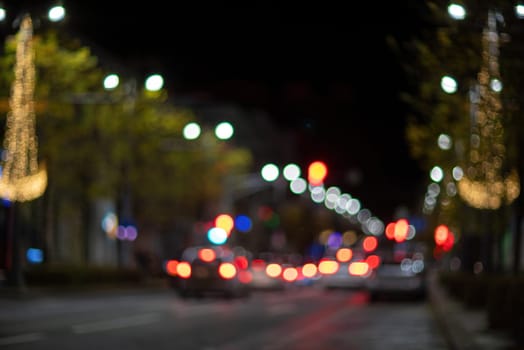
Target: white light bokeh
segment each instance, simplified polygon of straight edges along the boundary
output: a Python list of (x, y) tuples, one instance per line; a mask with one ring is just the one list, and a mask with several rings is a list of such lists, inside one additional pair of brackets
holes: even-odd
[(369, 209), (362, 209), (358, 212), (357, 217), (358, 221), (362, 224), (363, 224), (371, 217), (371, 213)]
[(337, 202), (336, 201), (335, 211), (339, 214), (343, 214), (347, 211), (347, 207), (348, 203), (351, 198), (352, 197), (348, 194), (344, 193), (339, 196)]
[(444, 174), (443, 170), (439, 166), (434, 166), (431, 170), (430, 172), (430, 176), (431, 180), (438, 183), (439, 182), (443, 180)]
[(520, 19), (524, 19), (524, 5), (520, 4), (519, 4), (515, 6), (515, 12), (516, 16)]
[(428, 186), (427, 193), (429, 196), (436, 197), (440, 194), (440, 185), (434, 182), (429, 185)]
[(457, 20), (461, 20), (465, 19), (466, 15), (466, 10), (462, 5), (456, 4), (450, 4), (448, 7), (448, 13), (453, 19)]
[(215, 134), (218, 139), (222, 140), (226, 140), (230, 139), (233, 135), (234, 133), (234, 129), (231, 123), (227, 122), (221, 122), (216, 126), (215, 130)]
[(312, 201), (316, 203), (320, 203), (324, 202), (326, 196), (326, 192), (323, 186), (315, 186), (310, 189)]
[(379, 219), (375, 217), (371, 217), (366, 223), (367, 228), (370, 234), (377, 236), (382, 235), (385, 227), (383, 222)]
[(443, 150), (447, 150), (451, 149), (452, 145), (452, 140), (450, 136), (446, 134), (440, 134), (438, 138), (438, 144), (439, 148)]
[(490, 83), (490, 86), (493, 91), (497, 92), (501, 92), (503, 88), (502, 82), (498, 79), (492, 79)]
[(334, 209), (338, 201), (339, 197), (341, 193), (340, 189), (337, 187), (330, 187), (326, 190), (325, 199), (325, 206), (329, 209)]
[(361, 208), (361, 204), (359, 200), (355, 198), (353, 198), (348, 201), (348, 202), (346, 210), (351, 215), (355, 215), (359, 212)]
[(464, 174), (463, 169), (459, 166), (455, 166), (452, 170), (452, 175), (454, 179), (454, 180), (459, 181), (463, 178)]
[(292, 181), (299, 178), (301, 174), (301, 172), (300, 167), (296, 164), (290, 163), (285, 166), (283, 170), (283, 175), (286, 180), (291, 181)]
[(458, 87), (457, 83), (455, 79), (449, 76), (443, 76), (441, 80), (441, 87), (443, 91), (449, 94), (452, 94), (456, 92)]
[(49, 20), (53, 22), (58, 22), (64, 19), (65, 15), (65, 8), (62, 6), (54, 6), (49, 10), (48, 15)]
[(164, 81), (162, 76), (158, 74), (153, 74), (147, 78), (145, 82), (145, 86), (146, 90), (151, 91), (158, 91), (162, 89), (164, 84)]
[(411, 225), (408, 226), (408, 231), (406, 236), (406, 240), (410, 240), (414, 238), (416, 234), (416, 230), (415, 226)]
[(290, 184), (290, 189), (292, 193), (297, 194), (303, 194), (307, 189), (307, 185), (308, 185), (306, 180), (302, 178), (298, 178), (296, 179), (291, 181)]
[(183, 137), (188, 140), (192, 140), (196, 139), (200, 136), (201, 132), (201, 129), (198, 123), (193, 122), (189, 122), (183, 129)]
[(274, 181), (278, 178), (279, 174), (279, 168), (274, 164), (271, 163), (264, 165), (261, 170), (261, 175), (264, 180), (269, 182), (273, 182)]
[(108, 74), (104, 79), (103, 83), (104, 89), (111, 90), (115, 89), (119, 84), (119, 76), (116, 74)]

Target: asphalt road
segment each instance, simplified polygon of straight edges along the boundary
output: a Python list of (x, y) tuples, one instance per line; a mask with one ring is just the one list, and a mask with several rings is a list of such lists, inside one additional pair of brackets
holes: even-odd
[(91, 350), (114, 349), (189, 349), (209, 350), (264, 349), (367, 349), (448, 349), (428, 303), (423, 301), (384, 301), (369, 303), (366, 292), (338, 290), (327, 291), (312, 286), (278, 292), (255, 292), (249, 298), (228, 300), (219, 298), (181, 299), (171, 289), (129, 293), (119, 292), (52, 296), (48, 295), (21, 300), (0, 299), (0, 348), (25, 349), (87, 349)]

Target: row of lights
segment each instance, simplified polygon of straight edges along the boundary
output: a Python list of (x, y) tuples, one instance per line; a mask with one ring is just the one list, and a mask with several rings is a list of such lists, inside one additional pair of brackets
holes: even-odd
[[(307, 180), (300, 175), (302, 175), (300, 167), (293, 163), (287, 164), (283, 169), (283, 176), (289, 183), (289, 188), (293, 194), (300, 195), (309, 190), (311, 195), (311, 199), (316, 203), (324, 203), (327, 208), (333, 210), (342, 215), (348, 215), (350, 219), (355, 219), (362, 225), (363, 231), (367, 234), (371, 234), (377, 236), (383, 234), (384, 230), (384, 224), (380, 219), (373, 216), (370, 210), (362, 207), (361, 202), (357, 199), (346, 193), (342, 193), (339, 187), (335, 186), (324, 188), (323, 181), (327, 174), (327, 167), (323, 162), (317, 161), (311, 163), (308, 168), (308, 173)], [(260, 173), (264, 180), (270, 182), (276, 181), (280, 175), (279, 167), (272, 162), (263, 166)]]
[[(61, 5), (56, 5), (51, 7), (48, 11), (47, 16), (48, 14), (48, 19), (52, 22), (59, 22), (63, 20), (65, 18), (66, 12), (65, 8)], [(7, 17), (7, 10), (2, 6), (0, 6), (0, 22), (6, 21)]]

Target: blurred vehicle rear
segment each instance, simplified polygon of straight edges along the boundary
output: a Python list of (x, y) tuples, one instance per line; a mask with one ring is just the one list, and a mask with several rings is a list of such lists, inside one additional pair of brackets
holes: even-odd
[(369, 276), (370, 269), (366, 262), (356, 261), (354, 262), (350, 262), (338, 263), (338, 267), (334, 273), (324, 274), (320, 280), (320, 285), (325, 289), (342, 289), (355, 290), (364, 289), (366, 285), (366, 281)]
[(413, 254), (404, 254), (400, 256), (383, 255), (382, 261), (376, 269), (375, 268), (366, 282), (366, 287), (369, 292), (371, 301), (383, 298), (395, 298), (419, 300), (426, 297), (427, 288), (426, 267), (422, 253), (415, 253)]
[(184, 249), (180, 261), (176, 261), (176, 266), (172, 267), (170, 275), (172, 279), (176, 279), (172, 284), (181, 297), (199, 297), (209, 295), (220, 295), (228, 297), (241, 297), (248, 296), (250, 289), (249, 284), (251, 280), (251, 273), (248, 268), (249, 266), (249, 257), (245, 254), (239, 253), (239, 249), (232, 249), (226, 246), (195, 246)]
[(283, 290), (285, 287), (285, 281), (281, 277), (282, 269), (281, 265), (277, 263), (269, 262), (261, 258), (252, 260), (250, 269), (252, 276), (250, 287), (254, 290)]

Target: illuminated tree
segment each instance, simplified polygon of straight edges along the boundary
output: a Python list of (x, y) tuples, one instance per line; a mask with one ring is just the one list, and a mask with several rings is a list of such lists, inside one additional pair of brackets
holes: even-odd
[(514, 167), (508, 170), (505, 140), (505, 132), (502, 117), (502, 105), (497, 86), (492, 84), (501, 84), (498, 58), (499, 52), (499, 37), (496, 28), (495, 12), (490, 12), (487, 26), (482, 35), (482, 64), (478, 77), (478, 97), (471, 125), (468, 162), (465, 166), (466, 171), (463, 178), (458, 183), (458, 189), (461, 196), (470, 206), (481, 209), (497, 209), (506, 204), (510, 204), (516, 199), (520, 192), (520, 186), (518, 173)]
[(33, 28), (31, 18), (27, 16), (22, 20), (17, 38), (16, 59), (14, 70), (15, 75), (9, 103), (10, 110), (7, 116), (6, 131), (4, 142), (5, 152), (5, 159), (0, 180), (0, 196), (11, 201), (29, 201), (40, 197), (45, 191), (47, 184), (47, 173), (44, 167), (38, 167), (38, 151), (35, 122), (34, 98), (35, 78), (34, 55), (32, 43)]
[[(181, 142), (183, 126), (196, 118), (190, 110), (173, 106), (164, 93), (154, 95), (140, 90), (133, 96), (127, 96), (121, 91), (103, 91), (102, 83), (105, 73), (89, 48), (81, 45), (77, 40), (64, 38), (51, 30), (33, 36), (35, 80), (34, 93), (34, 107), (38, 123), (35, 129), (39, 142), (39, 157), (45, 161), (48, 178), (47, 188), (43, 196), (26, 208), (25, 223), (43, 245), (47, 261), (85, 263), (87, 258), (89, 226), (94, 224), (101, 231), (100, 224), (89, 219), (93, 213), (92, 203), (99, 198), (117, 199), (120, 189), (129, 184), (133, 194), (132, 210), (138, 228), (149, 228), (156, 232), (175, 232), (174, 225), (180, 217), (194, 217), (204, 202), (217, 203), (222, 191), (221, 177), (228, 172), (243, 172), (251, 163), (251, 155), (249, 151), (206, 136), (193, 142)], [(15, 77), (13, 73), (17, 43), (14, 36), (6, 39), (4, 52), (0, 58), (0, 95), (6, 97)], [(7, 99), (0, 98), (0, 110), (7, 112)], [(130, 97), (134, 105), (133, 111), (128, 108)], [(36, 210), (39, 215), (31, 215)]]
[[(513, 10), (506, 1), (464, 1), (460, 3), (471, 10), (464, 21), (456, 21), (450, 18), (447, 12), (448, 1), (436, 0), (420, 3), (420, 13), (425, 24), (414, 36), (403, 42), (390, 39), (390, 45), (399, 53), (411, 83), (402, 97), (410, 108), (410, 112), (406, 134), (411, 153), (429, 171), (435, 164), (442, 168), (446, 176), (440, 184), (440, 191), (436, 208), (428, 218), (431, 222), (430, 228), (440, 224), (447, 224), (457, 236), (458, 248), (466, 238), (475, 236), (483, 241), (485, 252), (492, 248), (499, 249), (502, 237), (510, 226), (511, 211), (517, 206), (517, 213), (522, 212), (522, 205), (519, 194), (522, 180), (522, 155), (520, 150), (524, 139), (520, 110), (523, 103), (522, 93), (523, 83), (519, 78), (524, 70), (521, 45), (522, 25), (514, 15)], [(442, 77), (447, 74), (451, 76), (460, 84), (457, 93), (445, 93), (440, 88)], [(487, 21), (486, 15), (493, 9), (504, 11), (504, 16), (497, 11), (496, 20), (505, 23), (495, 30)], [(449, 135), (453, 146), (444, 151), (436, 146), (440, 134)], [(460, 180), (451, 176), (452, 168), (461, 167), (465, 176)], [(492, 83), (503, 83), (503, 91), (494, 91)], [(514, 261), (521, 261), (517, 252)], [(521, 243), (514, 242), (515, 247), (519, 247)]]

